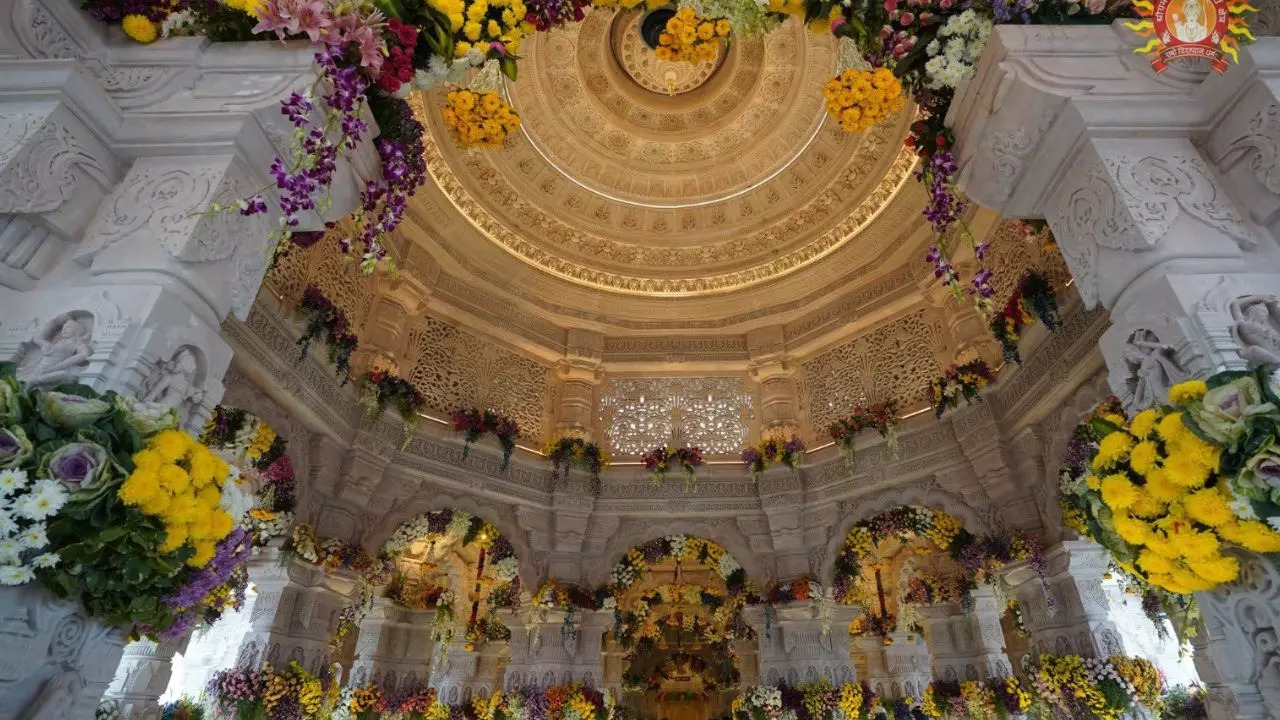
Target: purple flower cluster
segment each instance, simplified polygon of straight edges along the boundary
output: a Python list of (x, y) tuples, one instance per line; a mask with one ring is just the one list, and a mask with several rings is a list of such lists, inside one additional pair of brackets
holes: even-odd
[[(379, 139), (376, 144), (382, 163), (382, 179), (368, 181), (362, 195), (362, 214), (357, 241), (366, 251), (366, 258), (380, 261), (386, 254), (385, 248), (379, 241), (380, 237), (394, 230), (402, 221), (408, 200), (425, 181), (425, 167), (419, 142), (409, 146), (393, 140)], [(340, 244), (344, 253), (350, 252), (351, 238), (341, 238)], [(421, 136), (421, 128), (419, 124), (416, 138)]]
[(526, 4), (527, 12), (524, 20), (534, 25), (537, 31), (546, 31), (553, 27), (573, 21), (581, 21), (585, 15), (585, 10), (590, 4), (588, 0), (529, 0)]
[(1032, 21), (1031, 14), (1036, 8), (1037, 4), (1036, 0), (994, 0), (992, 7), (994, 14), (997, 23), (1006, 24), (1015, 23), (1028, 24)]
[(659, 561), (668, 554), (668, 549), (665, 540), (661, 539), (653, 539), (641, 546), (640, 550), (646, 562), (650, 563), (654, 563)]
[(945, 286), (954, 287), (958, 284), (958, 274), (953, 266), (945, 256), (940, 245), (936, 244), (931, 246), (926, 256), (926, 260), (934, 265), (934, 273), (936, 278), (942, 281)]
[(90, 17), (101, 22), (119, 22), (127, 15), (141, 15), (156, 23), (162, 22), (169, 14), (186, 9), (188, 3), (183, 0), (115, 0), (106, 2), (95, 2), (88, 5), (87, 10)]
[[(174, 612), (175, 622), (166, 630), (159, 633), (161, 639), (180, 637), (193, 625), (206, 597), (216, 589), (232, 581), (236, 569), (243, 569), (252, 548), (252, 534), (243, 528), (235, 528), (217, 545), (214, 557), (202, 568), (191, 573), (187, 578), (187, 582), (162, 600)], [(243, 587), (235, 595), (243, 602)], [(247, 581), (247, 575), (240, 573), (241, 578)]]
[(925, 183), (929, 198), (924, 214), (933, 227), (936, 234), (941, 236), (948, 230), (951, 224), (957, 221), (966, 207), (954, 191), (954, 175), (959, 171), (953, 155), (949, 152), (939, 152), (933, 154), (915, 175), (916, 180)]

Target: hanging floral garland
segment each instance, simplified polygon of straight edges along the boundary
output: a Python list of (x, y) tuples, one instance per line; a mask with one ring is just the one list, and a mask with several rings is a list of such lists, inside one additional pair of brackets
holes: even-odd
[(376, 370), (364, 373), (357, 379), (357, 386), (361, 394), (362, 401), (368, 408), (365, 418), (370, 423), (377, 419), (388, 406), (394, 407), (402, 420), (404, 431), (402, 449), (407, 446), (421, 420), (418, 414), (426, 407), (426, 400), (412, 383), (384, 370)]
[(746, 574), (739, 562), (721, 546), (710, 540), (682, 535), (673, 535), (655, 539), (629, 549), (624, 557), (610, 570), (609, 589), (615, 596), (619, 596), (645, 575), (649, 564), (669, 559), (679, 562), (702, 564), (712, 567), (726, 584), (729, 594), (743, 593), (746, 588)]
[[(747, 629), (740, 612), (746, 598), (740, 593), (727, 597), (704, 586), (691, 584), (664, 584), (645, 591), (625, 608), (616, 606), (613, 635), (623, 648), (648, 647), (656, 643), (665, 629), (689, 633), (712, 645), (746, 635)], [(693, 612), (685, 612), (682, 608), (701, 608), (709, 612), (710, 617), (703, 617)], [(663, 606), (681, 608), (665, 614), (657, 614), (656, 609)]]
[(979, 399), (979, 392), (994, 381), (995, 375), (984, 360), (973, 360), (962, 364), (953, 365), (940, 377), (933, 380), (931, 384), (931, 395), (936, 417), (940, 418), (946, 410), (956, 408), (962, 398), (968, 403), (972, 403), (975, 399)]
[(754, 479), (758, 479), (759, 474), (763, 472), (768, 465), (779, 463), (793, 470), (797, 467), (803, 458), (806, 449), (803, 440), (797, 435), (793, 434), (788, 440), (784, 441), (777, 437), (768, 437), (755, 447), (744, 450), (741, 455), (742, 462), (748, 469)]
[(296, 505), (296, 480), (292, 463), (287, 453), (287, 442), (265, 422), (242, 409), (220, 405), (215, 407), (200, 436), (200, 441), (221, 454), (239, 469), (240, 476), (237, 481), (249, 488), (257, 488), (252, 494), (253, 505), (246, 511), (242, 524), (252, 535), (254, 547), (263, 547), (273, 538), (287, 535), (293, 525)]
[(552, 480), (554, 484), (562, 478), (567, 478), (569, 470), (574, 466), (591, 474), (592, 494), (599, 496), (601, 489), (600, 473), (611, 464), (608, 455), (597, 444), (578, 437), (569, 436), (553, 440), (543, 451), (552, 464)]
[(894, 458), (898, 457), (899, 449), (897, 429), (899, 422), (897, 415), (898, 409), (896, 401), (891, 399), (875, 403), (868, 407), (856, 406), (851, 414), (832, 423), (828, 428), (828, 432), (839, 447), (847, 463), (851, 466), (856, 462), (855, 438), (858, 433), (865, 429), (875, 429), (886, 441), (887, 447)]
[(701, 448), (684, 446), (675, 450), (669, 446), (661, 446), (646, 453), (642, 458), (645, 469), (652, 474), (654, 488), (659, 487), (674, 463), (679, 466), (684, 476), (684, 489), (686, 493), (692, 490), (696, 482), (696, 471), (703, 463), (703, 456)]
[(994, 337), (1001, 343), (1004, 359), (1008, 362), (1021, 363), (1018, 342), (1026, 326), (1038, 320), (1051, 332), (1057, 330), (1061, 323), (1052, 285), (1047, 277), (1038, 271), (1030, 270), (1021, 277), (1003, 310), (991, 318), (989, 326)]
[(329, 362), (335, 366), (335, 371), (344, 386), (349, 380), (350, 357), (358, 347), (358, 338), (350, 330), (350, 324), (345, 312), (335, 304), (315, 285), (308, 285), (301, 297), (299, 308), (306, 317), (306, 323), (302, 337), (296, 342), (300, 347), (299, 363), (306, 358), (311, 342), (321, 337), (327, 345)]
[(481, 410), (474, 408), (457, 408), (451, 412), (450, 417), (455, 431), (464, 433), (463, 461), (468, 457), (470, 446), (487, 433), (494, 433), (503, 450), (503, 461), (499, 472), (506, 472), (520, 432), (518, 423), (513, 419), (489, 409)]
[(552, 578), (544, 582), (532, 596), (531, 608), (555, 610), (583, 609), (592, 610), (601, 608), (602, 599), (599, 593), (588, 590), (576, 584), (566, 584)]

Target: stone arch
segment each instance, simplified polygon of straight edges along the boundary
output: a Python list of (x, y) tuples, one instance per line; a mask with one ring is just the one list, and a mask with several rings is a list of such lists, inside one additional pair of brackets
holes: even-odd
[(623, 523), (609, 540), (603, 554), (592, 563), (587, 573), (587, 585), (593, 587), (608, 583), (609, 574), (614, 565), (623, 558), (629, 549), (653, 539), (678, 534), (710, 540), (720, 545), (742, 566), (748, 579), (760, 580), (772, 576), (759, 554), (753, 551), (746, 537), (732, 521), (700, 518), (680, 518), (676, 517)]
[(981, 513), (966, 502), (959, 494), (941, 488), (909, 487), (895, 489), (891, 492), (882, 492), (855, 505), (844, 517), (838, 518), (835, 527), (837, 531), (828, 538), (823, 559), (820, 578), (824, 586), (830, 586), (834, 579), (835, 564), (848, 534), (856, 523), (901, 505), (916, 505), (946, 512), (959, 520), (967, 530), (976, 535), (989, 530), (988, 525)]
[(446, 509), (463, 510), (492, 524), (512, 544), (517, 562), (517, 571), (521, 586), (531, 591), (539, 586), (534, 568), (534, 553), (529, 544), (527, 533), (516, 524), (513, 517), (502, 512), (500, 508), (482, 505), (472, 496), (436, 493), (434, 488), (425, 485), (418, 488), (418, 492), (408, 501), (394, 505), (388, 513), (367, 531), (362, 543), (366, 549), (372, 548), (371, 553), (377, 553), (385, 542), (405, 523), (425, 513)]

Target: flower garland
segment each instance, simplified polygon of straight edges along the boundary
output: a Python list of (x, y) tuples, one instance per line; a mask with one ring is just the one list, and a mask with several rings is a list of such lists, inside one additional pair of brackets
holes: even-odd
[(578, 437), (562, 437), (551, 442), (543, 451), (552, 464), (552, 482), (557, 482), (563, 477), (567, 478), (570, 467), (577, 467), (590, 473), (593, 494), (598, 496), (601, 489), (600, 473), (611, 464), (608, 455), (596, 444)]
[(824, 680), (819, 682), (796, 685), (754, 686), (745, 688), (731, 703), (732, 717), (736, 720), (861, 720), (874, 717), (874, 712), (882, 702), (866, 681), (835, 686)]
[(1030, 270), (1022, 276), (1002, 311), (991, 318), (989, 326), (994, 337), (1001, 343), (1004, 359), (1008, 362), (1021, 363), (1018, 342), (1026, 326), (1038, 320), (1051, 332), (1056, 330), (1061, 324), (1053, 288), (1048, 278), (1038, 271)]
[(462, 147), (502, 147), (509, 134), (513, 133), (520, 127), (520, 118), (496, 91), (478, 91), (462, 88), (449, 91), (447, 95), (447, 105), (441, 109), (441, 116), (454, 139)]
[(651, 472), (654, 488), (659, 487), (670, 469), (673, 462), (681, 467), (685, 480), (684, 489), (686, 493), (692, 490), (696, 482), (696, 469), (703, 464), (703, 456), (701, 448), (684, 446), (675, 450), (669, 446), (661, 446), (646, 453), (642, 458), (646, 471)]
[(851, 415), (833, 422), (828, 428), (828, 433), (840, 448), (847, 463), (851, 466), (856, 462), (855, 436), (864, 429), (875, 429), (885, 439), (891, 454), (896, 458), (900, 450), (898, 440), (897, 427), (899, 423), (897, 416), (898, 408), (895, 400), (878, 402), (866, 408), (860, 405), (855, 407)]
[(659, 46), (654, 50), (658, 60), (667, 61), (696, 63), (714, 61), (719, 55), (723, 44), (727, 44), (731, 28), (730, 22), (723, 18), (700, 18), (693, 7), (683, 6), (666, 23), (664, 30), (659, 36)]
[(294, 660), (285, 668), (280, 671), (265, 663), (260, 669), (238, 668), (218, 671), (209, 682), (205, 692), (218, 713), (242, 720), (283, 720), (290, 719), (309, 720), (331, 716), (339, 699), (339, 678), (334, 678), (326, 665), (319, 676), (312, 674)]
[(928, 718), (947, 718), (975, 720), (985, 720), (996, 717), (1008, 717), (1026, 714), (1036, 700), (1018, 678), (1011, 676), (1004, 678), (996, 677), (981, 681), (971, 680), (962, 682), (934, 680), (925, 690), (920, 708)]
[(979, 398), (979, 392), (993, 382), (995, 375), (984, 360), (973, 360), (959, 365), (952, 364), (942, 376), (933, 380), (931, 386), (932, 403), (936, 417), (940, 418), (946, 410), (956, 408), (961, 398), (970, 403)]
[(383, 717), (406, 718), (410, 720), (425, 720), (429, 717), (445, 719), (450, 716), (450, 708), (438, 702), (436, 691), (432, 688), (420, 686), (400, 688), (395, 690), (386, 689), (379, 682), (345, 690), (345, 701), (340, 708), (345, 710), (347, 715), (362, 720), (375, 720)]
[(240, 525), (251, 533), (254, 549), (264, 546), (273, 538), (288, 535), (293, 524), (296, 505), (296, 480), (291, 460), (287, 453), (287, 442), (262, 420), (242, 409), (221, 405), (215, 407), (202, 430), (200, 441), (233, 463), (241, 475), (234, 481), (245, 490), (257, 489), (247, 494), (253, 501)]
[(356, 587), (352, 597), (340, 611), (335, 634), (329, 641), (332, 648), (339, 647), (347, 635), (354, 631), (372, 607), (375, 589), (388, 583), (394, 577), (395, 565), (391, 558), (371, 556), (355, 543), (349, 543), (336, 538), (318, 538), (313, 528), (308, 523), (299, 523), (294, 528), (284, 550), (304, 560), (321, 567), (327, 572), (342, 570), (351, 572), (357, 576)]
[(1140, 705), (1149, 708), (1155, 707), (1163, 689), (1163, 683), (1157, 670), (1146, 659), (1116, 655), (1104, 660), (1073, 655), (1057, 656), (1042, 654), (1028, 673), (1028, 686), (1034, 693), (1033, 703), (1050, 712), (1065, 712), (1071, 717), (1086, 720), (1118, 720)]
[(173, 700), (159, 707), (159, 720), (205, 720), (205, 708), (198, 701), (186, 696)]
[[(627, 608), (615, 607), (613, 636), (623, 648), (638, 647), (642, 649), (652, 647), (660, 638), (664, 629), (692, 633), (707, 644), (720, 644), (749, 633), (740, 613), (746, 599), (741, 593), (727, 597), (704, 586), (689, 584), (664, 584), (647, 590), (633, 600)], [(659, 616), (654, 612), (659, 606), (677, 608), (674, 612)], [(697, 614), (698, 609), (710, 610), (711, 618), (705, 618)]]
[(412, 383), (384, 370), (377, 370), (364, 373), (357, 379), (357, 386), (367, 407), (366, 422), (373, 422), (390, 404), (401, 417), (404, 429), (404, 436), (402, 448), (407, 446), (420, 422), (419, 414), (426, 406), (426, 400)]
[(454, 431), (464, 433), (463, 461), (468, 457), (470, 446), (486, 433), (492, 432), (497, 438), (503, 450), (503, 459), (500, 472), (505, 472), (509, 465), (510, 458), (516, 446), (516, 439), (520, 433), (518, 423), (513, 419), (489, 409), (481, 410), (474, 408), (456, 408), (450, 415)]
[(346, 313), (325, 296), (316, 285), (308, 285), (302, 295), (298, 308), (305, 314), (307, 319), (303, 334), (296, 343), (301, 347), (299, 362), (306, 358), (311, 343), (314, 339), (323, 337), (327, 345), (329, 362), (334, 365), (341, 384), (345, 385), (349, 377), (350, 358), (358, 346), (358, 339), (350, 330), (350, 325)]
[(751, 473), (753, 479), (758, 479), (759, 474), (770, 464), (780, 463), (793, 470), (798, 466), (804, 455), (806, 449), (804, 442), (794, 433), (788, 440), (784, 441), (777, 437), (769, 437), (755, 447), (744, 450), (741, 455), (742, 461)]
[[(1235, 580), (1240, 571), (1238, 560), (1224, 553), (1224, 545), (1237, 545), (1256, 553), (1280, 552), (1280, 496), (1268, 480), (1280, 475), (1274, 449), (1280, 412), (1277, 408), (1276, 376), (1264, 370), (1252, 372), (1223, 372), (1205, 381), (1188, 381), (1170, 389), (1170, 406), (1146, 409), (1127, 422), (1120, 414), (1096, 413), (1090, 420), (1084, 443), (1069, 445), (1061, 485), (1065, 516), (1085, 535), (1108, 548), (1120, 568), (1154, 586), (1179, 595), (1207, 589)], [(1089, 456), (1086, 470), (1078, 457), (1083, 449)]]
[(643, 577), (649, 564), (659, 562), (665, 559), (711, 566), (726, 584), (727, 591), (732, 595), (746, 591), (746, 572), (734, 557), (718, 544), (706, 539), (681, 535), (672, 535), (655, 539), (629, 549), (624, 556), (611, 570), (608, 587), (614, 596), (619, 596)]
[(172, 408), (142, 402), (110, 392), (101, 395), (82, 385), (62, 386), (62, 391), (35, 391), (16, 381), (13, 363), (0, 363), (0, 534), (0, 584), (21, 585), (38, 579), (55, 597), (81, 601), (88, 613), (109, 625), (128, 627), (140, 636), (177, 637), (197, 623), (243, 601), (245, 550), (244, 535), (234, 532), (244, 505), (228, 464), (178, 426), (178, 415)]
[(870, 71), (848, 68), (825, 84), (823, 90), (828, 114), (840, 123), (842, 128), (849, 133), (857, 132), (874, 126), (900, 111), (904, 104), (903, 89), (898, 79), (886, 68), (879, 68)]

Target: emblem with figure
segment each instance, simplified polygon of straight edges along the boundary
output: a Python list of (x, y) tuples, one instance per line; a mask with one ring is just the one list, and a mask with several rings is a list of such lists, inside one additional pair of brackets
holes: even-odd
[(1248, 42), (1255, 41), (1248, 27), (1248, 16), (1258, 10), (1243, 0), (1135, 0), (1133, 5), (1141, 20), (1134, 22), (1125, 22), (1126, 26), (1149, 40), (1134, 52), (1153, 55), (1151, 63), (1157, 74), (1166, 70), (1169, 62), (1186, 59), (1206, 59), (1217, 72), (1224, 73), (1230, 61), (1238, 62), (1238, 49), (1242, 39)]

